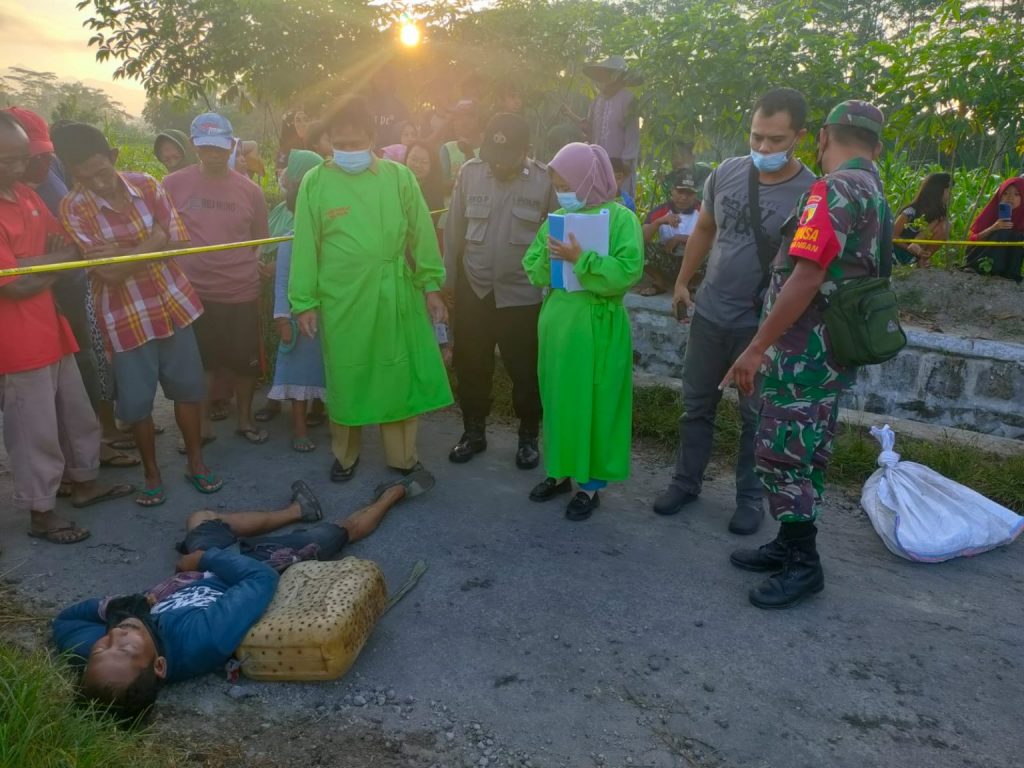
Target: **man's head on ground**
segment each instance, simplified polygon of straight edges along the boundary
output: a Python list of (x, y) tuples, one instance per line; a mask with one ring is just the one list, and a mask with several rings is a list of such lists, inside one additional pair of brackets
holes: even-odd
[(670, 196), (673, 208), (676, 212), (687, 214), (691, 213), (695, 210), (697, 203), (697, 191), (692, 176), (684, 176), (680, 175), (676, 179), (670, 192)]
[(530, 146), (530, 135), (528, 123), (519, 115), (511, 113), (500, 113), (491, 119), (484, 133), (484, 140), (480, 150), (480, 159), (489, 165), (495, 177), (502, 181), (511, 181), (522, 172)]
[(762, 95), (753, 106), (749, 143), (752, 159), (758, 170), (764, 173), (778, 172), (788, 165), (798, 144), (806, 134), (807, 103), (803, 95), (797, 90), (790, 88), (775, 88)]
[(859, 100), (847, 100), (835, 106), (828, 115), (819, 134), (818, 141), (818, 163), (824, 173), (832, 173), (844, 163), (857, 158), (875, 161), (882, 152), (881, 135), (884, 125), (884, 116), (878, 108), (867, 102)]
[(120, 181), (116, 168), (118, 150), (111, 147), (105, 136), (98, 128), (82, 123), (72, 123), (61, 126), (56, 144), (58, 156), (77, 184), (105, 199), (112, 199), (120, 193)]
[(28, 135), (16, 119), (6, 111), (0, 111), (0, 190), (6, 191), (22, 179), (29, 165), (31, 158)]
[(92, 646), (80, 683), (80, 693), (83, 698), (107, 708), (118, 719), (134, 721), (145, 715), (155, 702), (167, 673), (167, 662), (161, 651), (158, 633), (154, 622), (150, 619), (148, 603), (143, 595), (133, 595), (111, 600), (107, 608), (109, 631)]
[(23, 128), (29, 139), (30, 161), (21, 181), (32, 184), (41, 184), (46, 180), (53, 157), (54, 150), (47, 124), (44, 118), (31, 110), (12, 106), (4, 111), (11, 115)]
[(212, 111), (198, 116), (193, 120), (190, 129), (190, 139), (199, 159), (201, 170), (208, 175), (225, 175), (229, 170), (229, 163), (234, 143), (233, 127), (228, 119)]
[(325, 129), (333, 150), (333, 162), (340, 170), (353, 174), (358, 174), (370, 168), (373, 162), (372, 149), (375, 137), (375, 123), (373, 115), (364, 99), (356, 96), (347, 96), (339, 100), (330, 110), (324, 120)]

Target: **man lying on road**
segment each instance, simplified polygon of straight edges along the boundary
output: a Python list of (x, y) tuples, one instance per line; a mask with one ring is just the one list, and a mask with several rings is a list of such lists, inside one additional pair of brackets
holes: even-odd
[[(160, 687), (214, 671), (224, 666), (251, 627), (260, 619), (275, 593), (279, 571), (300, 560), (334, 558), (346, 544), (370, 536), (390, 509), (401, 500), (414, 497), (434, 486), (434, 479), (427, 471), (417, 471), (392, 483), (379, 486), (373, 503), (337, 523), (323, 522), (320, 503), (304, 481), (293, 483), (290, 505), (278, 511), (224, 513), (201, 510), (188, 517), (186, 539), (177, 546), (182, 555), (177, 568), (179, 573), (146, 593), (103, 599), (93, 598), (64, 609), (53, 622), (54, 641), (61, 652), (69, 652), (84, 664), (80, 686), (83, 698), (108, 706), (113, 714), (124, 720), (138, 720), (155, 703)], [(313, 524), (284, 534), (268, 535), (282, 527), (301, 522)], [(227, 549), (238, 543), (240, 552)]]

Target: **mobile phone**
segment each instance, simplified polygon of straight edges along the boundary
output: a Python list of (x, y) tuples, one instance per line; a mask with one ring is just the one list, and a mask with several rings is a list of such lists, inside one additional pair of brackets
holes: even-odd
[(434, 326), (435, 334), (438, 344), (442, 346), (447, 344), (450, 342), (448, 325), (444, 323), (436, 323)]
[(1008, 203), (999, 203), (998, 208), (998, 215), (999, 219), (1004, 220), (1010, 220), (1012, 217), (1012, 206)]
[(681, 302), (675, 305), (675, 317), (677, 321), (682, 321), (687, 318), (688, 314), (688, 307), (683, 303)]

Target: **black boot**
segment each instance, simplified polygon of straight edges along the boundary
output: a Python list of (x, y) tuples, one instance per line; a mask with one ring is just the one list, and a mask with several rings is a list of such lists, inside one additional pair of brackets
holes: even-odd
[(449, 454), (449, 460), (454, 463), (467, 463), (477, 454), (486, 451), (487, 445), (485, 434), (485, 423), (480, 420), (467, 420), (465, 422), (465, 431), (459, 441), (451, 450)]
[(775, 539), (755, 549), (739, 549), (730, 554), (730, 561), (734, 566), (745, 570), (757, 572), (776, 572), (781, 571), (787, 558), (788, 550), (783, 539), (783, 529), (781, 526)]
[(750, 591), (749, 597), (751, 604), (763, 609), (779, 609), (791, 607), (824, 589), (824, 578), (819, 556), (816, 549), (816, 528), (812, 522), (800, 523), (783, 523), (780, 532), (787, 550), (787, 558), (780, 573), (775, 574)]

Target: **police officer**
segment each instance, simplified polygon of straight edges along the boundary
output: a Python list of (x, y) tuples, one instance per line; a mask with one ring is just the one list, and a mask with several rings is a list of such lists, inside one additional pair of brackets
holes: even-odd
[(756, 447), (756, 470), (766, 490), (770, 513), (781, 524), (776, 539), (755, 550), (738, 550), (731, 555), (732, 564), (742, 569), (774, 574), (749, 592), (750, 601), (759, 608), (787, 608), (824, 589), (824, 579), (816, 544), (816, 528), (836, 424), (838, 394), (854, 381), (856, 371), (836, 362), (822, 316), (820, 296), (828, 297), (844, 279), (879, 275), (882, 233), (889, 210), (875, 163), (881, 151), (880, 137), (884, 122), (880, 109), (864, 101), (850, 100), (837, 105), (828, 116), (818, 138), (818, 162), (824, 174), (799, 201), (795, 220), (775, 261), (765, 318), (758, 332), (722, 381), (723, 388), (733, 381), (742, 393), (752, 392), (756, 373), (764, 371), (761, 412)]
[(542, 293), (528, 281), (521, 262), (548, 212), (558, 208), (546, 167), (527, 157), (530, 147), (529, 126), (521, 116), (502, 112), (489, 121), (479, 158), (468, 161), (460, 170), (444, 231), (447, 288), (454, 290), (454, 367), (457, 377), (458, 400), (463, 414), (464, 434), (448, 455), (451, 462), (464, 463), (486, 449), (485, 424), (490, 411), (496, 345), (512, 381), (514, 408), (520, 423), (516, 466), (529, 470), (539, 465), (538, 432), (542, 413), (537, 375), (538, 321)]

